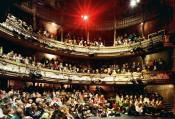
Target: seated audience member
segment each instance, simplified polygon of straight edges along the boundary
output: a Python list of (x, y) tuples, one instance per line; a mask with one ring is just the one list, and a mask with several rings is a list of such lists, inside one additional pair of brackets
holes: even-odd
[[(136, 62), (134, 61), (130, 63), (116, 64), (115, 62), (110, 64), (104, 64), (100, 65), (100, 68), (98, 65), (93, 67), (89, 64), (88, 63), (86, 64), (68, 63), (57, 60), (59, 59), (54, 59), (48, 60), (50, 59), (45, 58), (39, 61), (36, 61), (30, 56), (25, 57), (20, 54), (16, 53), (13, 50), (6, 54), (3, 53), (1, 57), (10, 60), (15, 61), (18, 63), (22, 63), (27, 65), (36, 66), (39, 68), (46, 68), (63, 72), (76, 73), (89, 73), (106, 74), (114, 76), (118, 74), (124, 73), (122, 74), (137, 72), (141, 72), (143, 73), (149, 71), (162, 71), (166, 69), (167, 68), (164, 68), (166, 64), (164, 60), (160, 58), (158, 60), (156, 59), (152, 59), (148, 61), (144, 65), (140, 62)], [(160, 78), (167, 78), (167, 75), (160, 75)]]
[[(2, 115), (0, 109), (0, 116), (4, 117), (3, 116), (7, 115), (7, 118), (12, 119), (32, 118), (35, 119), (50, 119), (48, 118), (54, 119), (61, 118), (65, 119), (84, 118), (95, 116), (103, 117), (106, 116), (116, 116), (120, 113), (131, 115), (141, 115), (145, 114), (156, 115), (160, 115), (161, 111), (163, 108), (162, 98), (157, 94), (141, 95), (120, 95), (116, 94), (116, 96), (113, 101), (102, 94), (102, 91), (97, 91), (93, 93), (82, 90), (81, 92), (77, 90), (72, 91), (70, 90), (62, 90), (43, 92), (45, 90), (41, 90), (41, 92), (29, 92), (15, 91), (13, 90), (8, 92), (4, 91), (0, 91), (0, 95), (2, 108)], [(97, 89), (99, 90), (99, 86)]]
[(138, 115), (142, 115), (143, 113), (143, 105), (140, 103), (138, 103), (135, 107), (135, 109), (138, 114)]
[(13, 115), (10, 119), (23, 119), (24, 115), (23, 110), (22, 108), (17, 108)]
[(5, 119), (5, 116), (2, 109), (0, 107), (0, 119)]

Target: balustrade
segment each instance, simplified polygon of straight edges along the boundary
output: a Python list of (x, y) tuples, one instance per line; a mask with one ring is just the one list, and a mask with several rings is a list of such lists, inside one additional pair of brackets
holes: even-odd
[(39, 67), (35, 67), (33, 66), (15, 62), (16, 61), (11, 61), (7, 59), (3, 58), (0, 58), (0, 72), (3, 72), (3, 74), (14, 73), (14, 76), (29, 76), (31, 72), (31, 71), (35, 71), (39, 72), (42, 76), (42, 79), (39, 80), (47, 80), (45, 79), (52, 81), (54, 78), (54, 81), (68, 80), (77, 81), (93, 81), (112, 82), (119, 82), (117, 83), (126, 82), (124, 83), (129, 82), (131, 83), (131, 80), (136, 80), (140, 79), (143, 81), (161, 79), (169, 79), (169, 73), (165, 72), (144, 72), (146, 73), (140, 72), (130, 72), (118, 74), (113, 75), (103, 74), (96, 74), (82, 73), (70, 72), (66, 72), (55, 70), (48, 69)]
[(25, 40), (28, 41), (29, 39), (33, 41), (33, 42), (37, 42), (44, 47), (49, 49), (60, 50), (68, 50), (72, 52), (76, 52), (88, 54), (107, 54), (116, 53), (120, 54), (122, 52), (129, 52), (133, 50), (135, 48), (139, 47), (145, 49), (149, 47), (151, 43), (153, 45), (154, 45), (163, 41), (163, 34), (159, 34), (153, 35), (154, 34), (149, 35), (149, 38), (142, 41), (126, 45), (110, 46), (106, 47), (104, 46), (100, 47), (94, 46), (88, 46), (88, 47), (76, 45), (66, 43), (43, 37), (44, 36), (39, 36), (38, 34), (32, 33), (25, 30), (21, 29), (16, 26), (12, 26), (12, 24), (10, 24), (10, 26), (3, 24), (0, 25), (0, 30), (12, 36), (15, 36), (14, 31), (19, 33), (16, 35), (24, 35), (24, 38), (17, 37), (21, 40)]

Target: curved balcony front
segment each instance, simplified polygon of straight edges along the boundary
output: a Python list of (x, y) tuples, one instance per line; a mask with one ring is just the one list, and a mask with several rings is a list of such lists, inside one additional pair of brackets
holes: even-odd
[(135, 49), (140, 48), (145, 52), (149, 52), (149, 49), (152, 48), (158, 44), (162, 43), (164, 35), (157, 32), (156, 35), (155, 35), (150, 38), (150, 37), (147, 39), (142, 39), (142, 41), (130, 44), (125, 45), (111, 46), (105, 47), (107, 46), (96, 47), (98, 46), (88, 46), (88, 47), (77, 45), (70, 44), (58, 41), (40, 36), (34, 33), (29, 32), (18, 27), (10, 24), (8, 24), (4, 23), (0, 25), (0, 29), (1, 33), (5, 33), (5, 34), (18, 39), (18, 41), (24, 42), (32, 42), (33, 45), (37, 45), (36, 44), (41, 48), (42, 48), (53, 51), (54, 52), (57, 54), (65, 54), (81, 56), (88, 56), (93, 55), (93, 57), (120, 57), (125, 56), (132, 55), (136, 54), (132, 51)]
[[(76, 83), (89, 84), (93, 83), (98, 84), (104, 83), (102, 84), (131, 84), (136, 83), (140, 84), (139, 80), (140, 81), (144, 84), (146, 84), (153, 81), (167, 81), (169, 80), (172, 73), (170, 72), (135, 72), (131, 73), (131, 72), (120, 74), (111, 75), (105, 74), (98, 74), (84, 73), (68, 72), (70, 71), (65, 72), (43, 68), (33, 66), (15, 62), (1, 57), (0, 60), (0, 74), (1, 76), (18, 77), (29, 79), (31, 79), (28, 81), (44, 81), (58, 83)], [(39, 78), (32, 79), (31, 74), (32, 72), (36, 72), (42, 76)]]

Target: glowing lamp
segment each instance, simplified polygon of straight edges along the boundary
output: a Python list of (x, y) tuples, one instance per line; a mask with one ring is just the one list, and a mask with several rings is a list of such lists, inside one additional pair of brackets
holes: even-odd
[(61, 27), (60, 26), (53, 22), (47, 22), (45, 25), (47, 31), (52, 34), (54, 35), (57, 34), (57, 30)]
[(131, 0), (130, 3), (130, 5), (132, 8), (136, 6), (137, 5), (137, 1), (135, 0)]
[(56, 55), (44, 53), (44, 55), (47, 59), (52, 60), (53, 59), (57, 59), (57, 56)]
[(86, 15), (82, 15), (81, 18), (85, 21), (87, 21), (89, 17)]
[(141, 2), (139, 1), (141, 0), (136, 0), (137, 3)]

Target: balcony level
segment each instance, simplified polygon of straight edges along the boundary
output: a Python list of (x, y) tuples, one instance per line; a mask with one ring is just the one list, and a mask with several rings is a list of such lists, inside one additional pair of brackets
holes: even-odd
[(139, 42), (134, 42), (136, 43), (122, 45), (114, 46), (83, 46), (71, 44), (59, 41), (56, 41), (52, 39), (46, 38), (37, 34), (33, 32), (29, 32), (16, 26), (12, 24), (1, 23), (0, 27), (0, 31), (1, 37), (3, 37), (6, 39), (19, 44), (24, 45), (27, 47), (39, 50), (39, 51), (59, 55), (84, 57), (89, 58), (107, 58), (116, 57), (133, 56), (143, 54), (147, 54), (163, 49), (164, 33), (166, 31), (162, 30), (158, 31), (154, 33), (149, 34), (147, 39), (145, 38), (139, 39)]
[(55, 83), (74, 84), (97, 84), (112, 85), (117, 84), (115, 85), (134, 84), (139, 84), (143, 85), (152, 84), (165, 84), (174, 83), (173, 77), (174, 73), (173, 71), (163, 71), (143, 72), (130, 72), (112, 75), (106, 74), (96, 73), (98, 74), (84, 73), (70, 73), (62, 71), (55, 70), (44, 68), (39, 67), (35, 67), (31, 65), (27, 65), (22, 63), (18, 63), (14, 61), (9, 60), (5, 58), (1, 57), (0, 60), (0, 75), (3, 77), (8, 77), (15, 79), (19, 79), (23, 81), (34, 82), (50, 82)]

